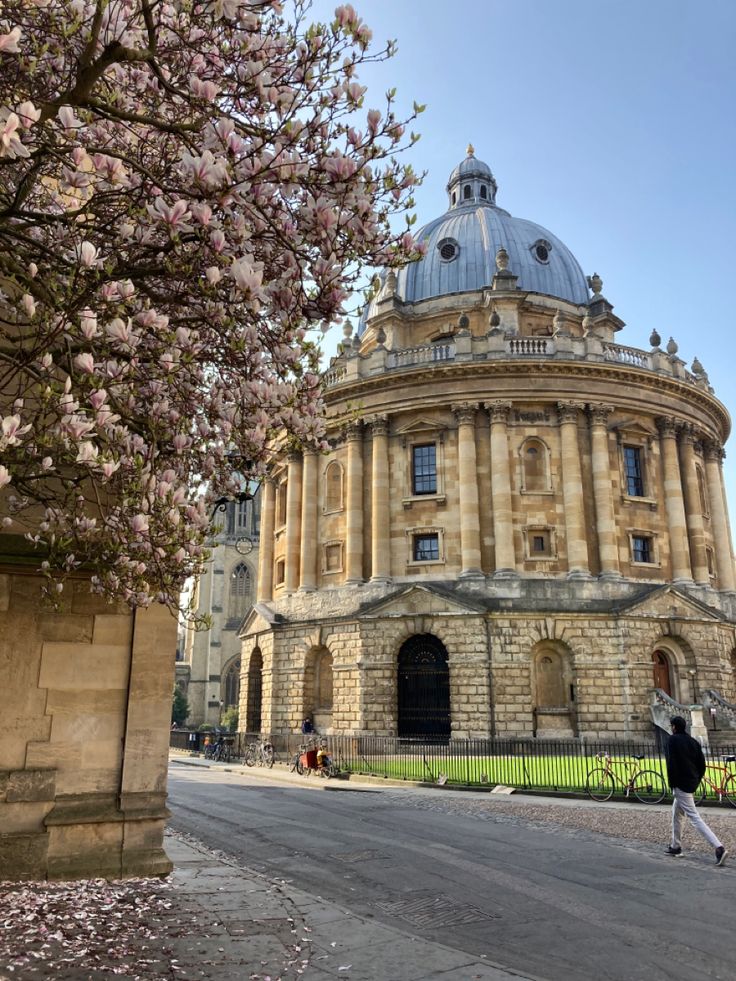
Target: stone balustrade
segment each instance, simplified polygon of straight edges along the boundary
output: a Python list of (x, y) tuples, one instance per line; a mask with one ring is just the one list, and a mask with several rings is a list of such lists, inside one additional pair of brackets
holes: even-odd
[(452, 340), (392, 350), (379, 346), (367, 355), (358, 354), (354, 349), (335, 358), (323, 377), (326, 388), (330, 389), (387, 371), (398, 371), (446, 362), (479, 361), (499, 361), (535, 358), (552, 359), (556, 361), (581, 361), (616, 364), (671, 377), (708, 392), (712, 392), (706, 375), (697, 376), (686, 369), (683, 361), (658, 349), (647, 351), (603, 341), (595, 336), (574, 337), (566, 335), (544, 337), (532, 336), (509, 336), (500, 330), (482, 336), (458, 335)]

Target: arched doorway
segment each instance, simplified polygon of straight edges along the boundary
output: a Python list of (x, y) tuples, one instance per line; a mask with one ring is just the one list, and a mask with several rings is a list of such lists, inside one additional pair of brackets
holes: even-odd
[(534, 714), (534, 732), (537, 737), (552, 738), (568, 738), (574, 736), (576, 731), (575, 692), (573, 681), (570, 652), (566, 647), (558, 642), (545, 641), (535, 646), (532, 652), (532, 675)]
[(672, 688), (670, 666), (669, 659), (665, 651), (658, 649), (652, 653), (653, 675), (653, 687), (663, 690), (665, 694), (672, 697)]
[(259, 733), (261, 729), (262, 703), (262, 681), (263, 661), (262, 654), (259, 648), (255, 648), (251, 655), (248, 671), (248, 684), (246, 714), (246, 731), (252, 733)]
[(451, 718), (448, 656), (446, 648), (436, 637), (428, 634), (412, 636), (401, 647), (398, 660), (398, 737), (416, 736), (449, 737), (451, 732)]

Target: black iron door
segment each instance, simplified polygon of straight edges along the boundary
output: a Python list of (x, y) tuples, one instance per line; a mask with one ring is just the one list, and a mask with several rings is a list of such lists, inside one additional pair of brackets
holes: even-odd
[(255, 649), (251, 656), (248, 673), (247, 713), (246, 718), (246, 731), (250, 733), (260, 732), (261, 728), (262, 698), (262, 676), (263, 662), (262, 655), (259, 649)]
[(448, 655), (444, 645), (434, 636), (426, 634), (412, 637), (404, 643), (399, 653), (398, 670), (398, 733), (399, 737), (416, 736), (449, 737), (451, 730), (450, 697)]

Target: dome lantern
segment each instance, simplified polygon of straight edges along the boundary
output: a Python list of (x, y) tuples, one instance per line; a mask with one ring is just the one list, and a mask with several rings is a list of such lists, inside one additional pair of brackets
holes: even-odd
[(497, 183), (488, 165), (475, 157), (475, 151), (473, 145), (469, 144), (467, 148), (467, 157), (451, 172), (447, 185), (450, 210), (456, 208), (486, 204), (494, 205), (497, 191)]

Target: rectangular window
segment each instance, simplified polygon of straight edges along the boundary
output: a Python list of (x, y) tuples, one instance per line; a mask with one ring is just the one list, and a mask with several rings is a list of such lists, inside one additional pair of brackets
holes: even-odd
[(413, 560), (418, 562), (439, 561), (440, 557), (439, 550), (439, 535), (436, 533), (416, 534), (413, 539)]
[(276, 584), (279, 585), (283, 584), (285, 581), (285, 560), (278, 560), (276, 564)]
[(242, 501), (237, 503), (236, 510), (236, 527), (240, 529), (246, 529), (248, 522), (248, 501)]
[(623, 450), (624, 454), (624, 460), (626, 484), (626, 492), (628, 496), (635, 497), (640, 497), (644, 496), (644, 488), (642, 467), (641, 450), (639, 447), (631, 446), (624, 446)]
[(436, 444), (419, 445), (412, 447), (412, 493), (416, 495), (437, 493)]
[(276, 526), (281, 527), (286, 524), (287, 504), (287, 481), (282, 481), (278, 486), (277, 490), (276, 511)]
[(342, 545), (338, 543), (334, 544), (325, 545), (325, 571), (330, 572), (340, 571), (342, 568)]
[(653, 558), (652, 538), (646, 536), (632, 536), (632, 543), (633, 561), (641, 563), (653, 563)]
[(540, 553), (544, 554), (548, 551), (546, 538), (542, 535), (534, 535), (532, 538), (532, 553)]

